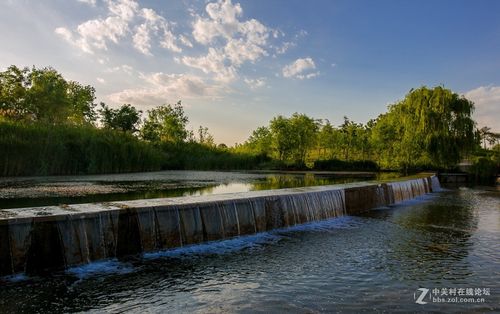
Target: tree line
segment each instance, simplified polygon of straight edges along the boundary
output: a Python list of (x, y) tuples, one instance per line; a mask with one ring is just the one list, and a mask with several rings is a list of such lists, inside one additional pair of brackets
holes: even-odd
[(239, 149), (267, 155), (282, 161), (302, 165), (311, 164), (318, 160), (331, 159), (346, 161), (374, 161), (383, 169), (400, 169), (406, 172), (413, 169), (445, 169), (453, 167), (463, 159), (469, 157), (477, 150), (479, 141), (483, 138), (472, 117), (474, 106), (471, 101), (441, 86), (433, 88), (422, 87), (410, 91), (404, 99), (389, 106), (388, 111), (369, 121), (365, 124), (355, 123), (345, 116), (342, 124), (336, 127), (325, 119), (315, 119), (303, 114), (295, 113), (290, 118), (279, 116), (271, 120), (267, 126), (257, 128), (243, 145)]
[(188, 129), (188, 120), (181, 103), (162, 105), (148, 110), (145, 114), (130, 104), (124, 104), (117, 108), (111, 108), (104, 103), (97, 104), (94, 87), (65, 79), (53, 68), (19, 68), (11, 65), (6, 71), (0, 72), (0, 166), (0, 176), (99, 173), (143, 171), (166, 169), (252, 169), (262, 162), (261, 157), (232, 152), (223, 145), (216, 148), (213, 136), (209, 133), (208, 128), (201, 126), (195, 131)]
[(193, 131), (187, 130), (188, 119), (183, 110), (181, 102), (171, 105), (162, 105), (147, 111), (145, 119), (141, 119), (142, 111), (129, 104), (124, 104), (116, 109), (111, 108), (102, 102), (98, 106), (95, 102), (95, 91), (94, 87), (67, 80), (54, 69), (49, 67), (38, 69), (34, 67), (21, 69), (13, 65), (5, 71), (0, 73), (0, 116), (8, 120), (20, 122), (36, 122), (48, 125), (60, 125), (95, 126), (100, 124), (103, 128), (128, 132), (150, 142), (171, 142), (196, 141), (208, 145), (214, 145), (213, 137), (208, 132), (207, 128), (200, 126), (196, 135)]
[[(496, 163), (499, 136), (486, 127), (478, 130), (472, 116), (474, 105), (471, 101), (441, 86), (412, 89), (403, 99), (389, 106), (388, 111), (364, 124), (355, 122), (344, 116), (341, 125), (335, 126), (327, 119), (317, 119), (297, 112), (288, 117), (280, 115), (270, 120), (267, 126), (258, 127), (244, 143), (229, 147), (223, 144), (216, 146), (213, 137), (206, 127), (201, 126), (195, 131), (188, 129), (189, 120), (184, 111), (181, 102), (162, 105), (143, 112), (129, 103), (113, 109), (104, 103), (96, 104), (95, 90), (92, 86), (66, 80), (53, 68), (20, 68), (12, 66), (0, 74), (0, 123), (4, 124), (0, 138), (0, 144), (6, 152), (0, 160), (4, 170), (0, 174), (16, 175), (24, 172), (7, 169), (22, 169), (24, 164), (16, 161), (22, 159), (20, 152), (29, 155), (30, 140), (54, 147), (51, 152), (45, 147), (32, 145), (47, 156), (46, 164), (29, 167), (30, 174), (89, 173), (151, 170), (160, 169), (204, 169), (311, 168), (336, 170), (349, 169), (397, 169), (406, 172), (424, 169), (450, 169), (463, 159), (476, 159), (483, 143), (481, 157)], [(96, 145), (97, 138), (108, 138), (109, 163), (125, 166), (96, 166), (97, 152), (89, 152), (88, 147), (99, 147), (102, 151), (107, 144)], [(76, 158), (71, 154), (80, 154), (78, 166), (49, 166), (51, 153), (56, 155), (55, 159)], [(144, 159), (140, 167), (133, 167), (125, 161), (129, 155), (131, 160)], [(88, 140), (75, 142), (76, 134)], [(44, 139), (34, 131), (38, 128), (43, 131)], [(486, 141), (494, 148), (486, 149)], [(76, 142), (83, 146), (75, 149)]]

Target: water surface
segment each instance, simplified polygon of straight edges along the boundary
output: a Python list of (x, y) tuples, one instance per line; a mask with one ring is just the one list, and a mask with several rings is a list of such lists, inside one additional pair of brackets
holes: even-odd
[[(347, 216), (261, 234), (143, 255), (137, 258), (125, 261), (114, 260), (95, 263), (43, 278), (29, 278), (21, 276), (0, 279), (0, 311), (16, 313), (23, 312), (36, 312), (49, 313), (81, 311), (123, 313), (143, 311), (152, 313), (261, 312), (287, 312), (291, 313), (318, 312), (369, 312), (378, 311), (479, 312), (500, 312), (500, 190), (493, 188), (462, 188), (424, 196), (400, 205), (374, 210), (360, 216)], [(484, 303), (433, 303), (427, 298), (425, 306), (415, 303), (417, 288), (438, 289), (488, 289), (490, 295), (482, 295)]]
[[(121, 201), (128, 200), (227, 193), (321, 185), (339, 184), (378, 178), (382, 175), (371, 173), (293, 172), (272, 173), (268, 172), (258, 173), (207, 171), (161, 171), (153, 172), (101, 175), (67, 176), (0, 178), (0, 209), (84, 203)], [(385, 174), (385, 176), (399, 176), (396, 174)]]

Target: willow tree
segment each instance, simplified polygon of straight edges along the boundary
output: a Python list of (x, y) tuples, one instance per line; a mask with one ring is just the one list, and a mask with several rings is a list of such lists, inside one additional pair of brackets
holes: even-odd
[(439, 86), (431, 89), (424, 87), (410, 91), (403, 101), (389, 107), (389, 112), (378, 121), (375, 130), (376, 136), (384, 138), (381, 134), (381, 130), (393, 132), (391, 139), (385, 138), (382, 145), (384, 150), (389, 146), (393, 146), (385, 151), (394, 153), (393, 159), (397, 160), (398, 165), (405, 169), (421, 164), (431, 164), (438, 167), (447, 168), (456, 164), (473, 149), (475, 142), (475, 123), (471, 117), (474, 107), (472, 102), (448, 89)]

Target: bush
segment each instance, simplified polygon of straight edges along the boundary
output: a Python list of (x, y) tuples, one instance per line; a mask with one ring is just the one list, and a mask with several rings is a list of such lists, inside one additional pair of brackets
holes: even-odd
[(470, 173), (474, 175), (476, 182), (485, 183), (492, 183), (499, 171), (497, 163), (491, 159), (484, 157), (479, 157), (474, 163), (470, 169)]
[(163, 163), (163, 169), (207, 170), (245, 170), (260, 169), (272, 160), (263, 155), (254, 155), (242, 153), (234, 153), (225, 148), (220, 148), (208, 146), (193, 142), (187, 143), (164, 143), (160, 144), (161, 150), (165, 153), (166, 157)]
[(378, 171), (379, 168), (376, 162), (368, 160), (350, 161), (344, 161), (337, 159), (331, 159), (327, 160), (318, 160), (314, 162), (314, 170), (342, 171)]

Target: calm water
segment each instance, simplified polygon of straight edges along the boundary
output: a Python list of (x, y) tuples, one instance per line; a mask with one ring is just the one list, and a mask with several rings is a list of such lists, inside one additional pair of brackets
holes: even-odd
[[(326, 173), (254, 173), (203, 171), (161, 171), (155, 172), (107, 175), (72, 176), (34, 177), (16, 178), (0, 178), (0, 209), (82, 203), (120, 201), (126, 200), (226, 193), (320, 185), (340, 184), (370, 179), (381, 178), (381, 174), (368, 173), (355, 175)], [(384, 178), (399, 176), (398, 174), (383, 174)]]
[[(359, 216), (349, 216), (273, 232), (157, 253), (146, 254), (134, 260), (99, 262), (44, 278), (27, 278), (22, 276), (0, 279), (0, 312), (36, 312), (47, 313), (88, 311), (93, 312), (199, 313), (214, 312), (287, 312), (291, 313), (401, 311), (477, 312), (500, 311), (500, 190), (493, 188), (462, 188), (429, 195), (394, 207), (378, 209)], [(434, 303), (428, 297), (433, 290), (451, 289), (457, 294), (468, 289), (480, 289), (484, 303)], [(418, 288), (431, 289), (424, 300), (428, 304), (420, 305), (415, 303)]]

